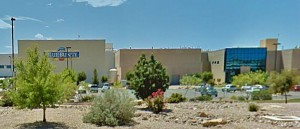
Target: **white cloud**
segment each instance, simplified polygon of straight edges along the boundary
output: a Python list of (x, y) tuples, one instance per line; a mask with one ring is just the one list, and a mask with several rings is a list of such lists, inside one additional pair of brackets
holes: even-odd
[(51, 6), (52, 6), (52, 3), (50, 3), (46, 5)]
[(58, 19), (55, 21), (59, 23), (60, 22), (64, 22), (64, 19)]
[[(22, 20), (31, 21), (42, 22), (42, 21), (34, 18), (21, 16), (16, 16), (18, 17), (13, 17), (17, 20)], [(0, 19), (10, 21), (12, 16), (9, 16), (7, 15), (3, 18)]]
[(73, 2), (86, 2), (93, 7), (97, 7), (112, 6), (118, 6), (122, 4), (128, 0), (73, 0)]
[(34, 36), (34, 37), (39, 40), (52, 40), (52, 38), (50, 37), (46, 37), (43, 35), (39, 33)]
[(7, 23), (0, 19), (0, 29), (4, 29), (11, 28), (11, 25)]
[(3, 46), (6, 48), (12, 48), (12, 46)]

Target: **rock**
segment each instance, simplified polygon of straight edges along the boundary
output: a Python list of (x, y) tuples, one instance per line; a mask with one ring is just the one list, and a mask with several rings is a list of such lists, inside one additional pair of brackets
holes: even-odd
[(201, 117), (208, 117), (208, 115), (206, 113), (202, 112), (198, 112), (198, 116)]
[(136, 113), (135, 112), (134, 117), (139, 117), (143, 114), (141, 113)]
[(142, 120), (148, 120), (148, 118), (144, 116), (143, 118), (142, 116)]
[(211, 120), (210, 120), (202, 122), (202, 126), (205, 127), (209, 127), (219, 125), (223, 125), (227, 123), (225, 120), (221, 119), (213, 119)]

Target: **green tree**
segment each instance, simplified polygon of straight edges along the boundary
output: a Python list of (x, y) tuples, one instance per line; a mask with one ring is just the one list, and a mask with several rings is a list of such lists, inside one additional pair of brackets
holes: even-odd
[(297, 71), (291, 70), (285, 70), (280, 73), (276, 72), (271, 72), (269, 77), (267, 81), (267, 84), (270, 86), (272, 93), (279, 93), (284, 94), (285, 92), (289, 92), (290, 88), (294, 85), (298, 84), (300, 79), (299, 77), (299, 73)]
[(73, 95), (76, 87), (72, 80), (70, 76), (64, 78), (63, 74), (55, 74), (53, 71), (53, 66), (49, 61), (46, 55), (40, 55), (37, 47), (35, 47), (27, 50), (27, 56), (26, 60), (19, 60), (16, 64), (16, 71), (17, 71), (15, 83), (15, 90), (10, 91), (10, 95), (15, 105), (19, 108), (27, 108), (31, 109), (38, 108), (43, 108), (43, 122), (46, 122), (46, 107), (52, 107), (59, 103), (63, 102), (67, 99), (72, 95)]
[(258, 70), (260, 71), (252, 72), (253, 71), (241, 74), (238, 75), (233, 77), (233, 79), (232, 84), (238, 86), (242, 86), (247, 84), (248, 85), (257, 85), (255, 84), (265, 85), (268, 77), (268, 74), (265, 72)]
[(87, 78), (86, 73), (84, 72), (79, 72), (77, 76), (77, 84), (79, 84), (81, 82), (86, 80)]
[(162, 66), (162, 64), (154, 59), (154, 55), (152, 54), (149, 61), (147, 61), (145, 54), (142, 54), (136, 65), (134, 66), (134, 70), (130, 72), (132, 72), (132, 76), (129, 81), (132, 88), (135, 92), (136, 97), (144, 99), (151, 95), (152, 93), (158, 91), (156, 90), (160, 89), (164, 91), (169, 87), (169, 77), (166, 73), (166, 69)]
[(104, 83), (108, 81), (108, 78), (106, 76), (102, 76), (101, 78), (101, 82)]
[(75, 82), (73, 83), (77, 82), (77, 76), (74, 70), (70, 69), (67, 69), (67, 68), (63, 70), (61, 74), (63, 78), (64, 79), (68, 78), (72, 81), (70, 82)]
[(99, 84), (98, 75), (97, 69), (95, 67), (94, 71), (93, 82), (93, 84), (97, 84), (98, 85)]
[(7, 78), (3, 80), (0, 81), (2, 81), (2, 85), (0, 85), (1, 87), (0, 88), (5, 89), (11, 88), (10, 87), (12, 83), (12, 79)]
[(180, 79), (180, 83), (181, 85), (192, 86), (200, 85), (202, 82), (202, 80), (194, 75), (185, 75)]
[(210, 72), (204, 72), (201, 74), (201, 78), (202, 80), (205, 84), (210, 82), (210, 80), (211, 82), (213, 78), (213, 74)]

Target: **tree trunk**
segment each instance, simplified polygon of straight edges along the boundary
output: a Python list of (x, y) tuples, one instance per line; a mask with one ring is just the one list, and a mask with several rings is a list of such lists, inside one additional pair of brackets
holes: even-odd
[(43, 122), (46, 122), (46, 115), (45, 117), (46, 113), (45, 115), (46, 110), (46, 106), (44, 104), (43, 106)]

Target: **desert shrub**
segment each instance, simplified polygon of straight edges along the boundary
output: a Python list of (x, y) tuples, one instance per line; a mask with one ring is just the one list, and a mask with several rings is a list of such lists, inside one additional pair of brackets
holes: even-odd
[(7, 92), (3, 92), (2, 98), (1, 98), (0, 102), (0, 106), (4, 107), (13, 106), (13, 103), (10, 97), (9, 97)]
[(237, 100), (237, 96), (234, 95), (229, 98), (232, 100)]
[(253, 92), (252, 95), (252, 100), (272, 100), (272, 96), (270, 92), (266, 90), (262, 90), (262, 91)]
[(259, 110), (259, 106), (253, 103), (250, 103), (248, 107), (248, 110), (251, 112), (255, 112)]
[(205, 95), (204, 96), (200, 96), (190, 99), (190, 101), (211, 101), (213, 98), (211, 96)]
[(90, 102), (94, 100), (95, 96), (94, 95), (90, 96), (87, 95), (85, 96), (80, 100), (83, 102)]
[(239, 101), (245, 101), (246, 99), (246, 97), (242, 96), (238, 96), (237, 99)]
[(177, 93), (173, 93), (169, 99), (168, 100), (169, 103), (177, 103), (186, 101), (186, 98), (181, 94)]
[(147, 98), (146, 101), (147, 104), (149, 109), (153, 111), (153, 113), (158, 113), (162, 111), (165, 105), (164, 96), (164, 92), (160, 89), (156, 90), (158, 91), (152, 93), (152, 95)]
[(90, 123), (95, 124), (101, 126), (114, 126), (123, 125), (132, 121), (132, 119), (134, 116), (135, 109), (134, 106), (135, 104), (133, 100), (127, 92), (123, 90), (118, 90), (113, 89), (106, 91), (103, 95), (96, 97), (93, 102), (90, 112), (88, 112), (85, 116), (84, 114), (83, 121), (85, 123)]

